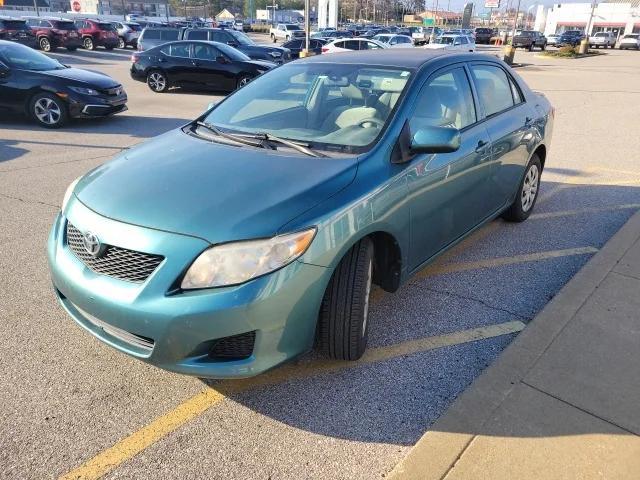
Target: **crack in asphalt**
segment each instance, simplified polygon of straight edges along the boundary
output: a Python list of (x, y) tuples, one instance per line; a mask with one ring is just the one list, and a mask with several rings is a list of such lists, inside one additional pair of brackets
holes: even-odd
[(44, 202), (36, 200), (29, 200), (0, 193), (0, 196), (9, 199), (31, 204), (38, 204), (47, 206), (52, 207), (56, 209), (60, 209), (60, 205), (57, 205)]
[(495, 306), (475, 297), (465, 295), (454, 292), (440, 290), (429, 287), (422, 287), (425, 289), (434, 293), (444, 294), (467, 300), (473, 301), (493, 310), (500, 311), (519, 318), (528, 322), (533, 318), (528, 317), (521, 314), (502, 307)]
[(123, 152), (121, 151), (126, 150), (130, 147), (123, 147), (121, 148), (117, 147), (113, 150), (117, 150), (117, 152), (113, 152), (108, 154), (92, 157), (69, 160), (51, 163), (43, 165), (38, 165), (2, 170), (0, 170), (0, 174), (8, 172), (20, 171), (22, 170), (42, 168), (52, 166), (91, 160), (114, 156), (115, 153)]

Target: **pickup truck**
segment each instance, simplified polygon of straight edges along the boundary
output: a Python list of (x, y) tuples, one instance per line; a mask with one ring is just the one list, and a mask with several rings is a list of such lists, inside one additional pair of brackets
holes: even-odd
[(270, 29), (270, 36), (273, 42), (282, 41), (288, 41), (292, 39), (305, 37), (305, 32), (299, 25), (295, 24), (289, 24), (281, 23), (283, 24), (278, 24)]
[(547, 40), (540, 32), (534, 31), (522, 30), (517, 32), (512, 41), (512, 46), (515, 48), (521, 47), (526, 48), (531, 51), (536, 47), (540, 48), (541, 50), (545, 50), (547, 44)]

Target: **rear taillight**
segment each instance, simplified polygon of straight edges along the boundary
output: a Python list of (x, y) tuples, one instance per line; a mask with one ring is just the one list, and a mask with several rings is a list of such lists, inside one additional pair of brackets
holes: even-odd
[(322, 53), (326, 53), (329, 52), (329, 48), (322, 47), (324, 48), (321, 49)]
[(131, 62), (133, 63), (137, 63), (139, 61), (139, 57), (135, 54), (132, 54), (131, 58)]
[(6, 29), (0, 29), (0, 34), (4, 34), (8, 32)]

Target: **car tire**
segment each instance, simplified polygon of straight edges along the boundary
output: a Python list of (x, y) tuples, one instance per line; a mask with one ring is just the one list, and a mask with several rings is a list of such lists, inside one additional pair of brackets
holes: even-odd
[(253, 79), (251, 76), (247, 75), (242, 75), (238, 78), (236, 88), (238, 89), (244, 86), (249, 83)]
[(541, 51), (545, 51), (546, 47), (546, 45), (544, 42), (541, 46)]
[(514, 201), (506, 211), (501, 216), (506, 220), (512, 222), (523, 222), (529, 217), (534, 207), (538, 197), (542, 167), (540, 159), (536, 153), (531, 158), (525, 170), (525, 173), (519, 185), (518, 192)]
[(38, 42), (39, 48), (44, 52), (49, 52), (53, 49), (51, 43), (47, 37), (41, 37)]
[(118, 40), (117, 48), (122, 49), (126, 49), (126, 44), (125, 40), (121, 37), (119, 37)]
[(357, 360), (362, 356), (366, 348), (368, 333), (368, 312), (373, 273), (373, 259), (374, 253), (373, 244), (369, 238), (364, 238), (352, 247), (345, 255), (337, 266), (326, 289), (321, 305), (317, 329), (317, 345), (320, 351), (332, 359), (343, 360)]
[(69, 116), (66, 104), (58, 97), (52, 94), (46, 92), (42, 92), (34, 95), (29, 102), (29, 113), (32, 119), (36, 121), (41, 126), (52, 129), (59, 128), (65, 125), (68, 121)]
[(169, 86), (168, 79), (165, 73), (159, 70), (150, 70), (147, 75), (147, 84), (149, 88), (153, 91), (157, 93), (162, 93), (166, 92)]
[(91, 37), (85, 37), (83, 40), (83, 48), (90, 51), (95, 49), (95, 46), (93, 41)]

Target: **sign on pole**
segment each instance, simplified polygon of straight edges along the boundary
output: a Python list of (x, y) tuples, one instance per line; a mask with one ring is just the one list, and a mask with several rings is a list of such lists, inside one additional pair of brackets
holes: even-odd
[(487, 8), (499, 8), (500, 6), (500, 0), (485, 0), (485, 4), (484, 7)]

